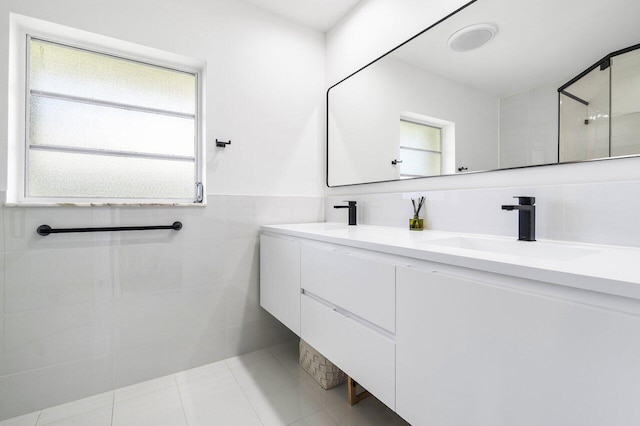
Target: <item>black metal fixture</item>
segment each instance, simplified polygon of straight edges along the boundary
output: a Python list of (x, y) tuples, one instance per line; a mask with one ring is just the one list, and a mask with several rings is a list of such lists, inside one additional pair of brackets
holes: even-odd
[(56, 229), (52, 228), (48, 225), (42, 225), (37, 228), (37, 233), (42, 236), (46, 236), (50, 234), (59, 233), (74, 233), (97, 232), (122, 231), (160, 230), (169, 229), (177, 231), (181, 230), (183, 225), (180, 221), (176, 221), (172, 225), (164, 226), (140, 226), (118, 227), (104, 227), (82, 228), (72, 228)]
[(349, 220), (348, 224), (353, 226), (357, 225), (357, 212), (356, 201), (344, 201), (348, 203), (348, 205), (347, 206), (341, 205), (335, 205), (334, 208), (339, 209), (347, 208), (349, 209), (348, 216)]
[(502, 209), (507, 211), (518, 210), (519, 212), (519, 225), (518, 240), (525, 241), (536, 241), (535, 236), (535, 197), (525, 196), (514, 196), (513, 198), (519, 198), (519, 205), (502, 205)]
[[(470, 0), (470, 1), (432, 24), (426, 28), (378, 58), (337, 82), (327, 89), (326, 95), (325, 110), (328, 117), (330, 113), (330, 91), (346, 80), (352, 77), (356, 74), (363, 71), (369, 66), (383, 58), (428, 31), (470, 6), (479, 0)], [(328, 158), (330, 158), (329, 145), (329, 120), (325, 120), (326, 149), (325, 174), (326, 181), (325, 182), (327, 187), (340, 187), (360, 185), (366, 183), (370, 184), (373, 183), (390, 182), (395, 180), (385, 180), (373, 182), (356, 183), (350, 184), (331, 185), (329, 181), (330, 171)]]
[(588, 74), (595, 69), (599, 67), (602, 72), (610, 67), (612, 58), (635, 50), (640, 49), (640, 44), (636, 44), (620, 50), (610, 53), (594, 64), (589, 67), (581, 73), (563, 85), (558, 89), (558, 92), (562, 92), (570, 86)]
[(559, 93), (563, 94), (568, 97), (586, 106), (590, 105), (589, 104), (589, 102), (577, 96), (570, 93), (563, 89), (564, 90), (559, 90)]
[(403, 160), (399, 160), (395, 159), (390, 162), (392, 163), (390, 164), (395, 165), (403, 163)]
[(226, 146), (231, 144), (231, 140), (227, 141), (218, 140), (217, 137), (215, 141), (216, 143), (216, 147), (218, 147), (225, 148)]
[(458, 172), (460, 172), (467, 171), (468, 169), (467, 167), (463, 166), (457, 168)]

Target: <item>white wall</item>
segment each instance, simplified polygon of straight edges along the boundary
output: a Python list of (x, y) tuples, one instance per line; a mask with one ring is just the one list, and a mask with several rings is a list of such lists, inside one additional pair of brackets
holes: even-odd
[[(420, 31), (463, 4), (463, 1), (434, 0), (429, 2), (408, 0), (399, 2), (392, 0), (363, 0), (350, 14), (328, 33), (326, 39), (326, 50), (327, 88)], [(517, 192), (519, 187), (536, 188), (546, 185), (554, 185), (628, 181), (633, 182), (640, 180), (638, 172), (640, 158), (630, 158), (586, 163), (548, 166), (493, 172), (430, 178), (336, 188), (327, 188), (325, 192), (328, 196), (340, 195), (340, 199), (347, 199), (347, 195), (478, 188), (512, 188)], [(584, 206), (587, 212), (597, 207)], [(335, 213), (327, 211), (328, 218)], [(626, 196), (620, 203), (629, 201)]]
[[(9, 11), (201, 59), (208, 63), (207, 108), (207, 190), (210, 204), (206, 207), (138, 208), (0, 207), (0, 420), (20, 414), (210, 362), (291, 339), (293, 335), (258, 306), (258, 228), (263, 223), (323, 221), (324, 213), (322, 198), (324, 102), (324, 36), (234, 0), (55, 0), (3, 0), (0, 4), (0, 100), (0, 135), (7, 135), (7, 88)], [(179, 232), (169, 231), (98, 234), (64, 234), (41, 237), (34, 232), (40, 223), (60, 227), (169, 224), (180, 219), (185, 227)], [(0, 139), (0, 189), (6, 188), (6, 136)], [(214, 148), (214, 138), (232, 139), (232, 145), (223, 150)]]

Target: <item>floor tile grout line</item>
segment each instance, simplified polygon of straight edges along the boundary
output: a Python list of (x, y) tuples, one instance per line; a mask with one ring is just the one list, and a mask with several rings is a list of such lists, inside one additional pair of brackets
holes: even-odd
[[(119, 404), (128, 403), (132, 401), (165, 391), (172, 388), (175, 384), (176, 389), (179, 391), (179, 385), (177, 381), (172, 374), (174, 380), (173, 384), (163, 386), (159, 388), (152, 390), (148, 390), (142, 393), (136, 395), (132, 397), (129, 397), (120, 401), (119, 400)], [(115, 397), (115, 392), (124, 388), (119, 388), (114, 391), (114, 399)], [(135, 384), (134, 384), (130, 386), (135, 386)], [(114, 406), (115, 404), (115, 398), (114, 400)]]
[[(330, 416), (326, 410), (322, 409), (317, 411), (316, 411), (305, 416), (300, 419), (294, 421), (287, 424), (287, 426), (291, 426), (292, 425), (308, 418), (317, 414), (321, 412), (324, 412), (332, 421), (333, 419), (334, 418)], [(339, 426), (339, 425), (336, 421), (336, 425)]]
[[(115, 394), (115, 391), (108, 391), (102, 393), (93, 395), (85, 398), (81, 398), (76, 400), (71, 401), (51, 407), (48, 407), (40, 411), (38, 418), (36, 422), (36, 426), (42, 416), (42, 413), (47, 410), (52, 409), (58, 408), (62, 405), (72, 404), (82, 400), (86, 399), (105, 394), (111, 392)], [(102, 405), (88, 409), (83, 410), (74, 414), (68, 415), (52, 421), (57, 422), (62, 420), (66, 420), (73, 417), (90, 412), (102, 409), (107, 407), (110, 405)], [(53, 423), (50, 420), (47, 424)], [(46, 426), (45, 424), (41, 426)]]
[[(33, 372), (51, 368), (55, 367), (66, 366), (75, 363), (90, 360), (104, 358), (104, 356), (92, 356), (88, 357), (85, 357), (63, 362), (44, 366), (40, 367), (32, 368), (22, 371), (9, 373), (9, 374), (0, 375), (2, 378), (14, 376)], [(52, 407), (46, 407), (47, 409)], [(89, 396), (95, 396), (91, 395)]]
[[(175, 373), (174, 376), (179, 389), (180, 386), (192, 381), (197, 380), (219, 374), (225, 371), (230, 371), (231, 369), (224, 363), (224, 368), (220, 370), (204, 373), (202, 373), (191, 378), (182, 378), (180, 382), (178, 382), (178, 377), (177, 377), (179, 373), (185, 373), (183, 372)], [(205, 365), (210, 365), (218, 362), (216, 362)], [(184, 371), (189, 371), (188, 369)]]
[(235, 382), (252, 409), (260, 423), (264, 426), (264, 422), (251, 401), (251, 400), (238, 380), (237, 379), (236, 375), (233, 373), (233, 369), (230, 369), (231, 371), (232, 376)]
[(182, 393), (180, 389), (180, 387), (177, 381), (177, 378), (174, 374), (174, 380), (180, 401), (183, 414), (185, 421), (185, 426), (189, 426), (189, 422), (186, 413), (186, 411), (182, 397)]
[(284, 369), (286, 371), (297, 381), (298, 379), (299, 378), (295, 376), (280, 359), (278, 356), (274, 355), (273, 356)]
[[(312, 400), (317, 403), (320, 408), (319, 409), (308, 414), (308, 415), (287, 424), (289, 425), (295, 423), (305, 418), (324, 410), (324, 406), (315, 398), (308, 392), (299, 385), (299, 378), (295, 376), (272, 351), (270, 346), (267, 350), (271, 355), (283, 368), (294, 380), (296, 383), (297, 390), (301, 391), (305, 394)], [(233, 376), (243, 393), (258, 416), (262, 423), (262, 421), (253, 404), (241, 384), (237, 380), (236, 376), (234, 374)]]
[(338, 418), (331, 414), (331, 412), (325, 409), (326, 412), (330, 419), (331, 418), (336, 424), (337, 425), (341, 425), (341, 424)]
[(113, 394), (111, 410), (111, 418), (110, 425), (113, 426), (114, 419), (115, 403), (115, 389), (113, 393)]
[(222, 360), (222, 362), (224, 362), (228, 369), (232, 370), (231, 369), (239, 367), (244, 366), (258, 362), (268, 358), (267, 356), (256, 359), (255, 360), (242, 362), (237, 365), (231, 366), (227, 361), (232, 358), (236, 359), (248, 354), (260, 351), (261, 350), (265, 350), (269, 355), (270, 356), (275, 358), (275, 356), (267, 349), (269, 348), (264, 348), (256, 351), (251, 352), (244, 354), (232, 357)]
[(37, 418), (35, 423), (34, 426), (38, 426), (37, 425), (42, 414), (43, 409), (42, 411), (41, 409), (40, 411)]
[(314, 413), (308, 414), (310, 415), (314, 414), (322, 410), (325, 410), (325, 408), (321, 401), (315, 397), (309, 392), (300, 386), (300, 378), (295, 376), (284, 364), (279, 358), (274, 355), (274, 358), (283, 366), (284, 370), (288, 372), (294, 379), (298, 385), (299, 389), (307, 395), (315, 402), (317, 403), (320, 408), (321, 406), (320, 410), (316, 411)]

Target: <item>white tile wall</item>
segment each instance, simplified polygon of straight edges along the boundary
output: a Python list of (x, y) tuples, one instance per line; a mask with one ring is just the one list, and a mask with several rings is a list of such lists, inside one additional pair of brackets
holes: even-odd
[(107, 356), (109, 351), (111, 336), (110, 332), (112, 319), (110, 304), (98, 303), (12, 313), (5, 315), (4, 334), (4, 360), (0, 373), (4, 376), (90, 358)]
[(0, 376), (0, 411), (4, 418), (11, 417), (12, 413), (19, 414), (32, 411), (34, 406), (42, 408), (104, 392), (105, 390), (115, 388), (115, 381), (113, 376), (114, 362), (112, 357), (106, 356), (63, 363), (47, 367), (4, 376)]
[[(139, 208), (1, 207), (0, 251), (0, 420), (230, 357), (289, 340), (293, 334), (259, 307), (259, 226), (265, 223), (316, 222), (325, 220), (323, 197), (221, 196), (209, 195), (207, 207)], [(56, 227), (150, 225), (170, 223), (177, 220), (183, 221), (183, 230), (109, 233), (63, 234), (40, 237), (35, 232), (38, 225), (47, 224)], [(114, 414), (114, 421), (126, 422), (130, 415), (122, 405), (121, 412)], [(168, 406), (175, 395), (167, 395)], [(94, 417), (99, 421), (99, 406)]]
[[(5, 269), (6, 261), (5, 259), (6, 257), (3, 252), (0, 256), (0, 319), (5, 311), (4, 312), (5, 287)], [(0, 347), (3, 345), (0, 341)], [(1, 350), (0, 352), (0, 358), (1, 356)]]
[(557, 90), (565, 81), (563, 80), (500, 99), (500, 168), (513, 167), (520, 167), (524, 165), (549, 164), (557, 161), (557, 144), (558, 136), (557, 113), (558, 94)]
[(93, 264), (94, 254), (92, 249), (80, 248), (69, 248), (71, 249), (22, 251), (16, 252), (6, 253), (5, 286), (6, 313), (19, 312), (92, 302), (99, 298), (93, 284)]
[(631, 246), (640, 246), (640, 216), (637, 212), (640, 208), (640, 201), (637, 195), (640, 194), (640, 181), (633, 182), (607, 183), (588, 185), (570, 185), (565, 188), (565, 218), (567, 239), (596, 243), (617, 244)]
[(387, 193), (328, 196), (325, 200), (327, 221), (346, 222), (346, 211), (333, 209), (333, 205), (344, 204), (343, 200), (354, 200), (358, 202), (358, 222), (364, 224), (406, 227), (413, 211), (410, 198), (426, 195), (425, 227), (429, 229), (458, 232), (513, 236), (517, 236), (518, 212), (501, 210), (501, 205), (517, 203), (512, 196), (536, 196), (536, 238), (640, 247), (640, 216), (636, 214), (640, 206), (640, 199), (633, 194), (640, 194), (640, 181), (625, 182), (615, 182), (527, 187), (491, 188), (415, 192), (411, 193)]

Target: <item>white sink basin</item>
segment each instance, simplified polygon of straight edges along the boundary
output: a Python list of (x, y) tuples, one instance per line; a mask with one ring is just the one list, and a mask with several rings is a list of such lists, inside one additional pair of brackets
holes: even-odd
[(557, 261), (565, 261), (572, 260), (593, 254), (598, 253), (598, 250), (570, 246), (559, 243), (552, 243), (536, 241), (532, 242), (528, 241), (508, 240), (493, 239), (478, 237), (453, 237), (420, 242), (424, 244), (478, 251), (488, 252)]

